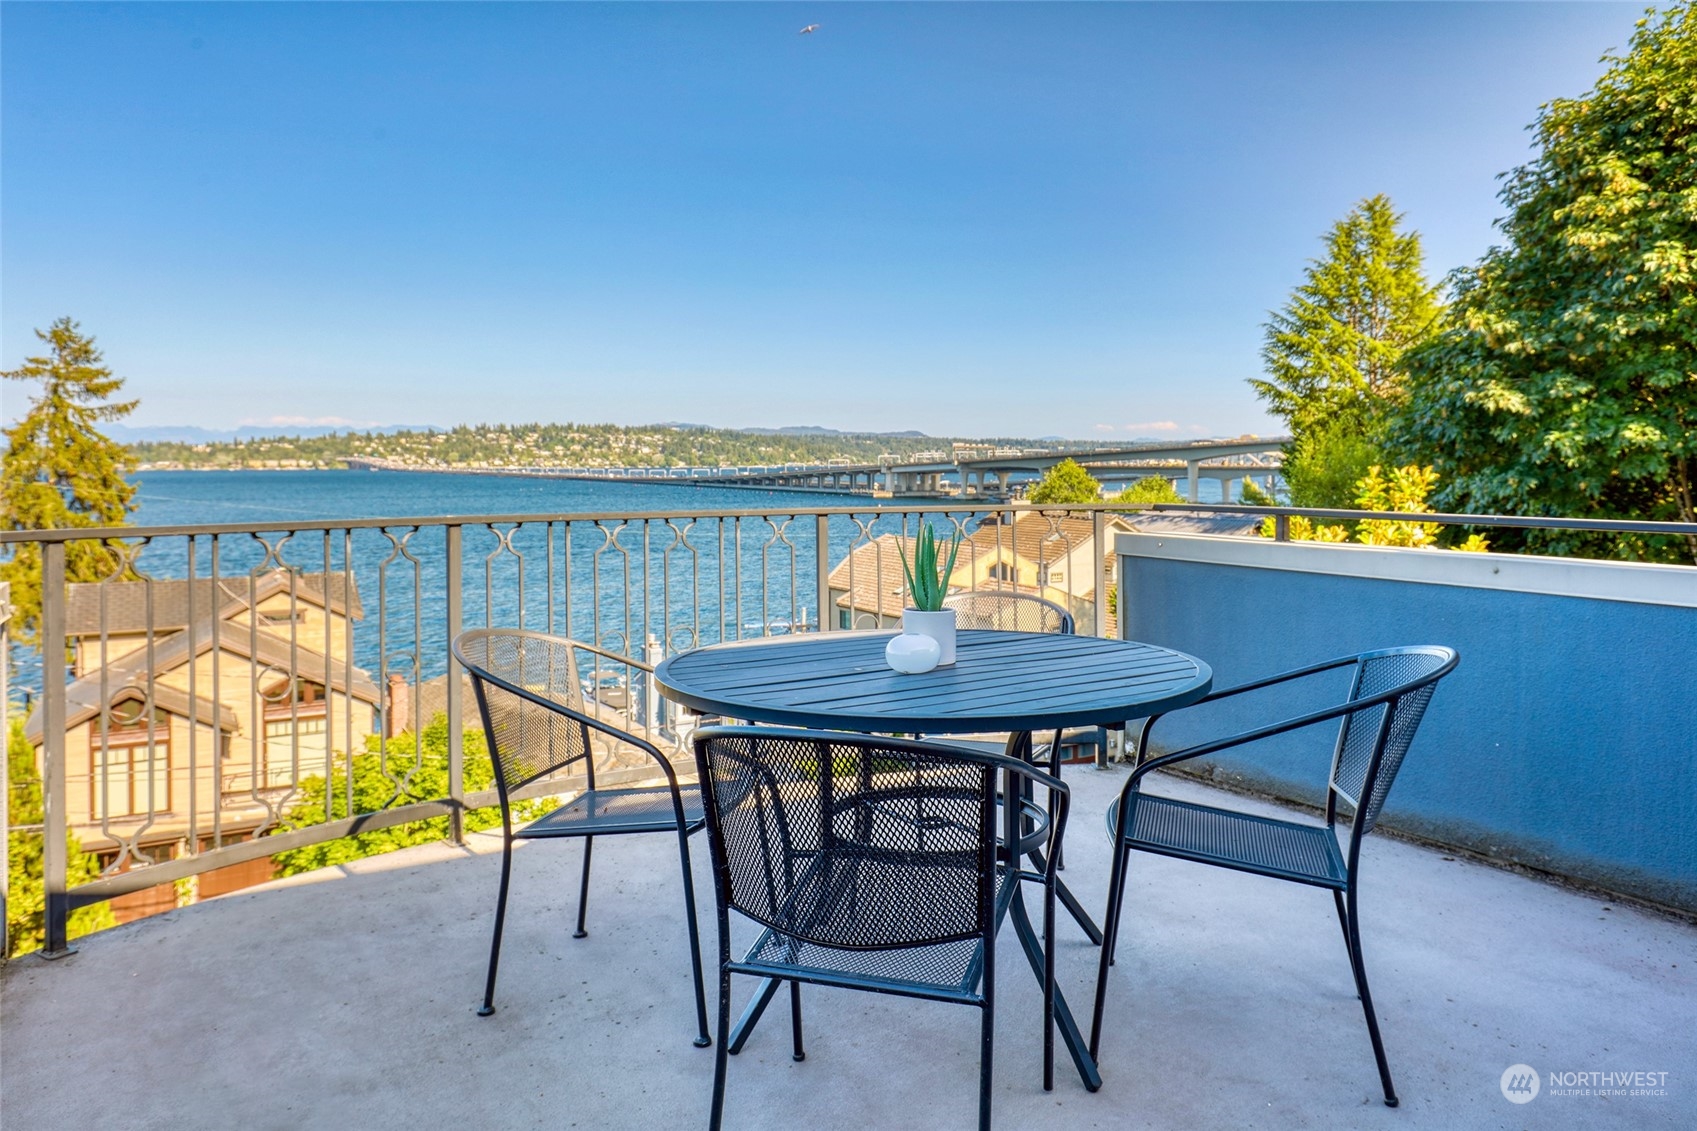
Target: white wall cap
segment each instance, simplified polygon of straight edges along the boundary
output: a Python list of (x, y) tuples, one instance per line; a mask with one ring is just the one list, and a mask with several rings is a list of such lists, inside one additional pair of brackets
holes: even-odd
[(1115, 549), (1121, 557), (1146, 558), (1560, 596), (1697, 608), (1697, 567), (1527, 555), (1468, 552), (1309, 542), (1280, 542), (1260, 537), (1127, 533), (1116, 536)]

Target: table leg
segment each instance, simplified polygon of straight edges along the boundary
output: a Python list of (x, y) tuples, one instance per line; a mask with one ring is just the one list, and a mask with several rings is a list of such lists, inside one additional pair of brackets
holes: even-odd
[[(1099, 1070), (1062, 994), (1057, 987), (1054, 994), (1055, 1021), (1065, 1045), (1087, 1090), (1094, 1092), (1102, 1086)], [(1030, 920), (1023, 897), (1023, 882), (1015, 881), (1010, 910), (1015, 931), (1040, 986), (1045, 981), (1045, 941), (1052, 946), (1055, 940), (1040, 940)], [(1004, 834), (1010, 849), (1018, 843), (1022, 822), (1018, 801), (1023, 779), (1009, 772), (1004, 779)], [(1028, 762), (1031, 754), (1031, 736), (1029, 732), (1017, 732), (1009, 735), (1007, 750), (1009, 756)], [(1010, 866), (1019, 870), (1020, 860), (1010, 858)], [(1090, 923), (1095, 939), (1099, 944), (1101, 936)], [(1057, 879), (1057, 895), (1063, 889)], [(1069, 910), (1073, 902), (1068, 892)], [(1087, 914), (1083, 921), (1089, 923)]]
[[(1094, 945), (1102, 945), (1104, 936), (1101, 930), (1094, 922), (1090, 914), (1062, 880), (1056, 877), (1056, 893), (1058, 898)], [(1030, 763), (1033, 758), (1032, 732), (1012, 732), (1007, 740), (1006, 751), (1008, 756)], [(1004, 806), (1006, 843), (1013, 845), (1015, 833), (1021, 829), (1014, 816), (1015, 805), (1010, 799)], [(1030, 797), (1031, 783), (1022, 778), (1018, 784), (1020, 800)], [(1031, 856), (1040, 871), (1045, 866), (1045, 861), (1041, 852), (1032, 852)], [(1011, 779), (1004, 783), (1004, 796), (1011, 799), (1014, 784)]]
[[(1087, 1090), (1094, 1092), (1101, 1088), (1101, 1079), (1097, 1065), (1088, 1050), (1088, 1044), (1078, 1026), (1063, 995), (1057, 986), (1054, 996), (1056, 1023), (1064, 1043)], [(1022, 893), (1016, 890), (1010, 909), (1013, 924), (1027, 958), (1039, 983), (1044, 979), (1044, 956), (1043, 943), (1039, 938), (1026, 909)]]

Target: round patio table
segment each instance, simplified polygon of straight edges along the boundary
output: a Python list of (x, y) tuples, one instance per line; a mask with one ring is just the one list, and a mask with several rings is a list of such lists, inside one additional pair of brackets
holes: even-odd
[[(1207, 663), (1182, 653), (1142, 643), (1074, 635), (965, 630), (958, 633), (955, 665), (918, 674), (900, 674), (886, 667), (883, 654), (893, 631), (830, 632), (739, 641), (699, 648), (667, 659), (656, 668), (653, 680), (663, 696), (698, 712), (754, 722), (865, 733), (942, 735), (1006, 731), (1008, 753), (1030, 759), (1032, 734), (1082, 726), (1122, 728), (1127, 721), (1184, 707), (1208, 695), (1213, 676)], [(1056, 994), (1056, 1019), (1064, 1041), (1088, 1089), (1100, 1087), (1100, 1075), (1062, 995)], [(1042, 949), (1021, 898), (1016, 895), (1011, 909), (1015, 928), (1036, 974), (1042, 979)], [(739, 1022), (730, 1047), (737, 1050), (777, 986), (775, 982), (755, 998)], [(1010, 823), (1017, 806), (1006, 806)]]

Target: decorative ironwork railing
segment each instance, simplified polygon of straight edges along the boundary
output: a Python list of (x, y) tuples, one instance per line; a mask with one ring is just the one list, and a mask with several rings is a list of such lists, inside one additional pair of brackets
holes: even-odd
[[(672, 717), (649, 686), (645, 666), (682, 649), (757, 635), (889, 626), (905, 603), (893, 536), (912, 535), (924, 521), (967, 537), (954, 578), (966, 588), (1025, 588), (1068, 606), (1083, 631), (1110, 631), (1114, 519), (1137, 507), (957, 506), (945, 501), (909, 505), (643, 514), (520, 514), (0, 533), (0, 553), (38, 547), (43, 571), (38, 654), (21, 651), (13, 673), (4, 594), (0, 592), (0, 700), (11, 740), (12, 690), (28, 690), (27, 730), (40, 776), (41, 820), (8, 831), (39, 841), (46, 909), (45, 954), (67, 953), (69, 917), (77, 908), (164, 892), (155, 908), (265, 877), (270, 856), (423, 819), (446, 818), (447, 837), (459, 842), (467, 814), (493, 804), (471, 695), (447, 644), (464, 627), (505, 626), (547, 630), (643, 661), (633, 665), (586, 653), (582, 684), (589, 707), (658, 744), (680, 750), (689, 720)], [(1423, 514), (1421, 522), (1693, 538), (1697, 524)], [(1286, 537), (1289, 517), (1410, 519), (1410, 515), (1189, 504), (1148, 509), (1266, 514)], [(94, 540), (109, 547), (104, 578), (67, 585), (66, 546)], [(72, 886), (67, 833), (100, 859), (99, 875)], [(640, 774), (605, 749), (597, 775)], [(573, 789), (570, 779), (538, 783), (537, 794)]]
[[(27, 735), (36, 751), (43, 802), (40, 824), (12, 830), (42, 839), (48, 955), (66, 953), (71, 912), (115, 899), (134, 915), (265, 877), (272, 854), (424, 819), (446, 817), (449, 838), (461, 840), (466, 813), (494, 803), (469, 686), (452, 665), (447, 644), (464, 627), (507, 626), (553, 631), (650, 664), (677, 650), (750, 636), (893, 625), (903, 604), (901, 567), (887, 535), (914, 534), (923, 521), (966, 537), (955, 575), (967, 587), (1023, 587), (1069, 606), (1083, 631), (1107, 631), (1113, 513), (1106, 507), (954, 506), (941, 502), (903, 506), (640, 514), (482, 515), (248, 525), (146, 527), (0, 534), (5, 553), (34, 543), (43, 563), (38, 655), (20, 650), (12, 688), (28, 690)], [(659, 744), (680, 748), (687, 720), (672, 718), (639, 667), (584, 653), (583, 686), (589, 707)], [(109, 567), (98, 581), (66, 584), (67, 544), (105, 542)], [(71, 885), (66, 833), (99, 858), (99, 877)], [(643, 772), (604, 750), (597, 775)], [(573, 788), (559, 780), (535, 786), (537, 794)]]

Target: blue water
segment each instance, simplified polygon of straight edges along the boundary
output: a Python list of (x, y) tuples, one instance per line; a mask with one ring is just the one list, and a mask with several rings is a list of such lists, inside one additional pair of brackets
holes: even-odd
[(821, 494), (754, 490), (432, 473), (338, 471), (149, 471), (135, 475), (138, 508), (131, 521), (137, 526), (307, 521), (315, 524), (366, 518), (498, 514), (637, 513), (854, 505), (864, 501)]
[[(374, 529), (336, 529), (336, 523), (381, 518), (427, 519), (448, 516), (540, 516), (532, 522), (463, 525), (460, 627), (515, 626), (562, 633), (632, 655), (656, 644), (662, 652), (818, 624), (817, 511), (830, 507), (862, 510), (828, 519), (828, 566), (840, 563), (856, 543), (885, 532), (912, 531), (927, 518), (945, 535), (955, 527), (940, 511), (879, 512), (866, 497), (819, 493), (432, 473), (344, 471), (151, 471), (138, 474), (134, 526), (252, 525), (270, 530), (214, 536), (162, 535), (138, 544), (132, 567), (143, 576), (245, 578), (285, 565), (307, 572), (351, 570), (366, 613), (355, 629), (355, 662), (379, 680), (396, 671), (413, 681), (445, 672), (450, 626), (445, 528), (425, 522)], [(21, 689), (40, 687), (36, 653), (19, 650), (14, 683)], [(673, 519), (689, 511), (780, 511), (776, 518)], [(954, 517), (969, 533), (976, 523), (958, 510)], [(566, 515), (599, 515), (605, 518), (561, 521)]]
[[(694, 646), (818, 625), (817, 510), (865, 506), (864, 513), (828, 519), (828, 563), (835, 566), (855, 543), (885, 532), (916, 529), (921, 513), (879, 513), (863, 496), (453, 474), (343, 471), (150, 471), (137, 475), (135, 527), (240, 524), (272, 528), (218, 536), (167, 534), (137, 542), (132, 567), (145, 578), (212, 577), (237, 580), (285, 565), (307, 572), (352, 570), (365, 612), (353, 639), (355, 662), (380, 681), (395, 671), (413, 681), (445, 672), (450, 624), (446, 529), (428, 521), (373, 529), (336, 529), (336, 523), (366, 519), (493, 515), (538, 516), (532, 523), (463, 524), (460, 627), (517, 626), (566, 634), (633, 655), (656, 646), (667, 654)], [(23, 690), (40, 687), (35, 653), (19, 652), (15, 683)], [(676, 519), (689, 511), (780, 511), (775, 517)], [(927, 515), (945, 535), (951, 523), (935, 511)], [(601, 519), (562, 520), (566, 515), (601, 515)]]

